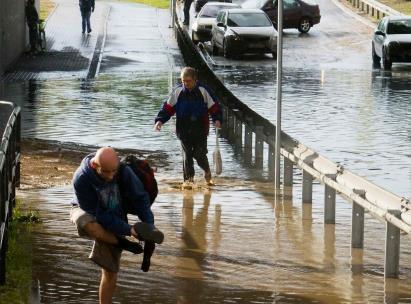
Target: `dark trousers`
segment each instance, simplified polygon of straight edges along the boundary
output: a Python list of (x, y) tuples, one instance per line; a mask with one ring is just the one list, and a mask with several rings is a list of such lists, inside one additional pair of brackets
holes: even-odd
[(31, 49), (32, 53), (33, 52), (37, 50), (37, 45), (38, 33), (37, 24), (32, 25), (28, 26), (29, 28), (29, 38)]
[(90, 32), (91, 30), (90, 19), (91, 15), (91, 11), (89, 10), (81, 10), (82, 22), (82, 30), (84, 33), (87, 29), (87, 32)]
[(190, 20), (189, 14), (191, 5), (193, 1), (194, 0), (185, 0), (184, 3), (184, 10), (183, 8), (184, 14), (184, 22), (189, 23), (189, 18)]
[(195, 174), (194, 167), (193, 159), (197, 160), (197, 164), (206, 172), (209, 172), (210, 170), (209, 164), (207, 156), (207, 138), (204, 139), (193, 141), (185, 141), (181, 140), (181, 143), (183, 151), (183, 169), (184, 181), (191, 179), (193, 179)]

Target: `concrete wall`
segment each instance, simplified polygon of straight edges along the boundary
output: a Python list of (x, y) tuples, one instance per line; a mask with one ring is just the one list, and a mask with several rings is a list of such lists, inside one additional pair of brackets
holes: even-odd
[(25, 20), (25, 0), (0, 0), (0, 75), (2, 75), (6, 70), (22, 53), (24, 51), (28, 41), (27, 38), (27, 32)]

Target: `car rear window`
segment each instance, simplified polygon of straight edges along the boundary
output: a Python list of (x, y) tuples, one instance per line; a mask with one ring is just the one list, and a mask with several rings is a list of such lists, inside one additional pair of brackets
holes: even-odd
[(387, 29), (387, 34), (411, 34), (411, 20), (393, 20), (389, 22)]
[(235, 8), (235, 7), (231, 5), (223, 6), (224, 5), (213, 6), (209, 5), (211, 6), (205, 6), (202, 10), (198, 17), (209, 18), (216, 18), (217, 15), (220, 10), (228, 8)]
[(233, 27), (263, 27), (272, 26), (272, 23), (264, 13), (230, 13), (228, 18), (227, 21), (227, 25)]

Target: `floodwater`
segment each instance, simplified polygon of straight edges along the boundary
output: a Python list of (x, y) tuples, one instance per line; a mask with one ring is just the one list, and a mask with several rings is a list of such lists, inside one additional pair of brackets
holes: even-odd
[[(108, 67), (103, 64), (97, 80), (51, 79), (5, 83), (6, 100), (11, 100), (22, 106), (23, 136), (92, 145), (139, 149), (164, 155), (157, 174), (161, 192), (153, 207), (157, 226), (165, 232), (165, 242), (157, 248), (150, 271), (145, 274), (139, 270), (142, 257), (124, 253), (114, 303), (411, 303), (411, 242), (408, 236), (401, 237), (400, 280), (383, 279), (385, 225), (366, 215), (364, 250), (350, 250), (351, 206), (337, 196), (336, 225), (323, 225), (323, 186), (314, 183), (313, 204), (301, 204), (301, 176), (297, 169), (292, 201), (274, 196), (272, 183), (261, 180), (256, 172), (243, 166), (241, 157), (222, 139), (223, 172), (212, 189), (203, 188), (201, 172), (197, 172), (198, 189), (183, 192), (177, 188), (182, 179), (180, 147), (174, 133), (174, 121), (170, 121), (160, 133), (152, 130), (154, 117), (178, 75), (175, 71), (163, 72), (157, 68), (151, 73), (128, 74), (127, 67)], [(409, 100), (411, 71), (408, 66), (395, 67), (391, 73), (373, 69), (365, 51), (352, 61), (357, 46), (361, 51), (366, 50), (368, 29), (355, 34), (356, 47), (345, 56), (339, 51), (327, 61), (312, 56), (316, 41), (320, 52), (338, 47), (336, 32), (342, 29), (337, 22), (332, 28), (335, 34), (325, 35), (323, 25), (308, 36), (297, 37), (294, 31), (289, 31), (289, 44), (290, 56), (296, 56), (293, 61), (285, 61), (283, 127), (286, 132), (333, 160), (341, 162), (349, 169), (400, 195), (410, 197), (410, 114)], [(68, 219), (72, 194), (70, 186), (20, 192), (26, 203), (39, 210), (43, 223), (35, 228), (33, 276), (39, 287), (42, 303), (96, 303), (100, 269), (87, 259), (92, 242), (77, 238), (75, 229)], [(267, 118), (274, 117), (274, 60), (263, 59), (238, 61), (216, 58), (216, 72), (241, 99)], [(348, 24), (344, 30), (342, 45), (351, 41)], [(214, 130), (210, 130), (209, 151), (213, 152), (215, 145)], [(345, 22), (346, 18), (331, 12), (337, 21)], [(298, 55), (302, 47), (306, 51)]]

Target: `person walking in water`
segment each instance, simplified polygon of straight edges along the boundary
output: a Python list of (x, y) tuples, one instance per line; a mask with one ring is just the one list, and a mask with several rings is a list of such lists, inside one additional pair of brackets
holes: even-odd
[[(150, 207), (150, 201), (149, 194), (145, 191), (142, 183), (129, 166), (120, 163), (118, 156), (114, 149), (110, 147), (104, 147), (85, 157), (80, 166), (74, 174), (73, 181), (74, 195), (70, 217), (71, 221), (76, 225), (79, 236), (92, 239), (95, 241), (89, 258), (102, 268), (102, 272), (99, 293), (100, 303), (112, 303), (112, 298), (115, 290), (120, 263), (121, 251), (126, 250), (136, 254), (142, 253), (143, 249), (139, 243), (128, 240), (124, 236), (132, 236), (137, 239), (147, 242), (162, 243), (164, 238), (163, 233), (154, 226), (154, 217)], [(128, 224), (127, 213), (137, 215), (142, 222), (138, 222), (133, 225)]]
[(95, 4), (95, 0), (79, 0), (79, 4), (82, 20), (82, 33), (84, 34), (87, 29), (87, 33), (89, 33), (93, 30), (91, 28), (90, 21), (91, 13), (94, 12)]
[(213, 185), (212, 176), (207, 156), (207, 138), (209, 130), (209, 114), (216, 128), (221, 128), (222, 115), (220, 106), (216, 99), (208, 88), (199, 83), (197, 73), (195, 69), (190, 67), (184, 67), (181, 72), (181, 84), (174, 88), (155, 119), (155, 130), (160, 131), (163, 125), (176, 113), (176, 133), (181, 142), (183, 153), (183, 175), (185, 183), (193, 183), (195, 173), (194, 169), (193, 158), (197, 161), (198, 165), (204, 170), (204, 177), (207, 184)]

